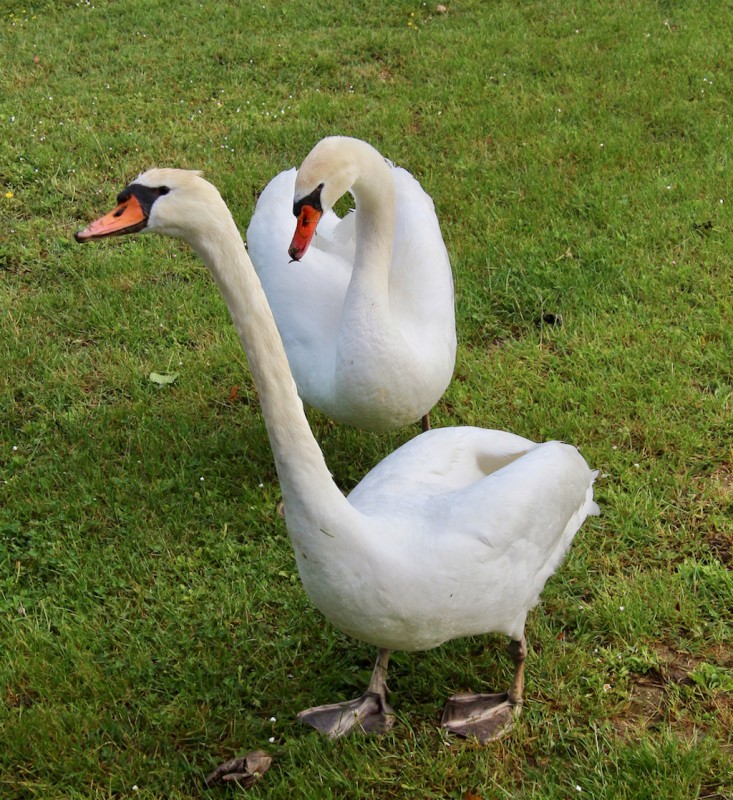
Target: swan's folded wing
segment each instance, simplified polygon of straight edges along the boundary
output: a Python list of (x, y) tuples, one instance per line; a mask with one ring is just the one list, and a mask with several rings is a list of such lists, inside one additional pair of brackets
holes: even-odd
[(395, 189), (396, 208), (390, 292), (394, 310), (403, 319), (403, 332), (409, 337), (408, 321), (413, 320), (415, 344), (425, 346), (424, 331), (429, 330), (448, 340), (440, 344), (432, 343), (432, 347), (440, 346), (455, 351), (454, 285), (450, 261), (432, 199), (409, 173), (399, 167), (392, 170)]
[(512, 579), (525, 595), (524, 605), (529, 609), (535, 605), (548, 578), (555, 572), (571, 544), (575, 535), (587, 517), (600, 512), (593, 498), (593, 483), (597, 473), (590, 470), (579, 452), (572, 446), (558, 442), (549, 442), (537, 446), (521, 457), (472, 486), (454, 492), (442, 499), (436, 497), (431, 510), (437, 523), (436, 528), (461, 532), (466, 541), (461, 545), (470, 548), (477, 560), (493, 561), (502, 558), (509, 574), (514, 573)]
[(491, 472), (499, 469), (536, 446), (532, 441), (510, 433), (467, 426), (446, 428), (437, 428), (422, 434), (407, 442), (380, 462), (352, 491), (349, 497), (350, 502), (364, 513), (403, 513), (407, 510), (421, 513), (427, 501), (433, 498), (439, 503), (439, 498), (451, 492), (469, 489)]
[(356, 229), (355, 224), (356, 216), (353, 211), (346, 214), (343, 218), (339, 218), (334, 212), (329, 210), (323, 216), (319, 224), (314, 243), (317, 248), (324, 252), (336, 255), (350, 265), (354, 263), (356, 248)]
[[(419, 436), (379, 464), (348, 496), (354, 507), (374, 518), (382, 517), (380, 528), (389, 534), (378, 543), (379, 580), (401, 587), (400, 602), (406, 613), (428, 616), (435, 639), (430, 646), (453, 637), (493, 630), (517, 638), (522, 634), (527, 612), (536, 604), (548, 578), (555, 572), (582, 522), (598, 509), (592, 499), (593, 473), (575, 448), (555, 441), (540, 445), (505, 432), (469, 428), (438, 429)], [(413, 647), (429, 646), (422, 640)]]

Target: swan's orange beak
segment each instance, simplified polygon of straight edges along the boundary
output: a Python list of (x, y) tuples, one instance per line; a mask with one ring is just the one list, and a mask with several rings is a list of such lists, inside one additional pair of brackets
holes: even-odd
[(132, 233), (142, 230), (147, 224), (147, 217), (139, 201), (134, 195), (130, 195), (111, 212), (91, 223), (83, 230), (76, 233), (75, 238), (78, 242), (83, 242), (104, 237)]
[(297, 220), (295, 232), (288, 251), (291, 258), (296, 261), (302, 258), (306, 252), (311, 242), (316, 230), (319, 221), (322, 215), (321, 211), (309, 205), (303, 205)]

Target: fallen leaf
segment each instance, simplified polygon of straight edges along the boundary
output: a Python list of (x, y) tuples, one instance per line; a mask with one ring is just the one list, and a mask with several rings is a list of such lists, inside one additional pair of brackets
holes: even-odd
[(205, 778), (205, 783), (208, 788), (220, 783), (225, 784), (235, 782), (244, 788), (249, 788), (261, 778), (271, 765), (272, 757), (264, 751), (254, 751), (243, 756), (231, 759), (221, 764)]
[(233, 402), (237, 399), (239, 392), (239, 386), (235, 385), (230, 388), (229, 394), (229, 403)]
[(166, 385), (174, 383), (179, 376), (179, 373), (166, 373), (162, 374), (154, 372), (151, 372), (149, 376), (149, 380), (154, 383), (161, 385)]

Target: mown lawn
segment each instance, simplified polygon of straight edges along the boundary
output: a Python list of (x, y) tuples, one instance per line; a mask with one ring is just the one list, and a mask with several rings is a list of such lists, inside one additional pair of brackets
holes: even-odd
[[(3, 3), (0, 12), (0, 798), (189, 798), (202, 796), (205, 773), (233, 754), (264, 748), (274, 756), (273, 766), (250, 796), (264, 798), (645, 799), (733, 797), (732, 508), (733, 488), (731, 226), (733, 67), (731, 2), (469, 1), (365, 3), (98, 0)], [(386, 737), (330, 743), (293, 720), (300, 709), (362, 691), (374, 653), (326, 626), (300, 587), (278, 503), (278, 486), (254, 387), (225, 307), (204, 269), (181, 243), (139, 239), (81, 248), (72, 233), (106, 210), (128, 180), (152, 165), (200, 168), (221, 189), (244, 233), (258, 193), (277, 171), (299, 163), (318, 139), (333, 132), (359, 136), (417, 176), (435, 200), (456, 277), (459, 350), (455, 379), (433, 416), (436, 425), (474, 424), (573, 442), (600, 473), (596, 492), (603, 514), (587, 523), (528, 623), (527, 706), (512, 736), (486, 748), (445, 737), (437, 727), (442, 701), (453, 691), (502, 689), (512, 673), (502, 637), (456, 641), (423, 655), (396, 654), (390, 683), (401, 724)], [(339, 427), (314, 413), (312, 423), (337, 480), (346, 489), (416, 429), (379, 437)], [(150, 382), (150, 372), (179, 373), (172, 386)]]

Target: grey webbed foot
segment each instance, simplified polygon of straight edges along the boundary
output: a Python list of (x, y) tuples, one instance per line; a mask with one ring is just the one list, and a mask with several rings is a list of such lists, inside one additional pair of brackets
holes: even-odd
[(496, 694), (477, 694), (465, 693), (455, 695), (449, 698), (444, 707), (441, 723), (442, 727), (455, 734), (465, 737), (473, 736), (483, 743), (498, 739), (510, 732), (513, 726), (514, 718), (521, 711), (521, 705), (511, 701), (507, 692)]
[(332, 738), (338, 738), (346, 735), (355, 730), (366, 733), (382, 733), (388, 730), (395, 724), (395, 713), (380, 693), (367, 691), (361, 697), (351, 701), (314, 707), (301, 712), (296, 716), (300, 721), (312, 726), (320, 732)]
[(382, 648), (378, 653), (368, 689), (361, 697), (351, 701), (314, 707), (301, 712), (296, 717), (301, 721), (310, 725), (331, 738), (338, 738), (346, 735), (355, 730), (365, 733), (382, 733), (392, 728), (395, 723), (395, 713), (386, 700), (387, 690), (386, 679), (390, 651)]
[(483, 744), (500, 738), (511, 731), (516, 717), (521, 711), (524, 688), (524, 666), (527, 653), (527, 647), (524, 635), (520, 639), (511, 641), (508, 650), (514, 664), (515, 670), (511, 686), (508, 692), (496, 694), (479, 694), (463, 693), (454, 695), (446, 702), (441, 721), (442, 727), (455, 734), (466, 737), (474, 736)]

